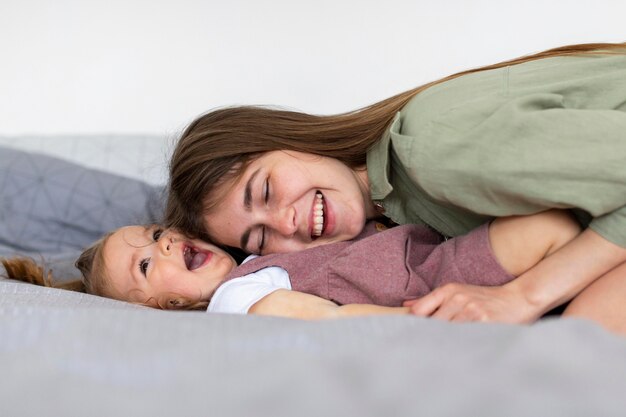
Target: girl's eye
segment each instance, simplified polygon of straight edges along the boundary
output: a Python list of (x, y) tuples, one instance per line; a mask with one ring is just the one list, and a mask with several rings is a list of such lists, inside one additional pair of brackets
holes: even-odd
[(146, 276), (147, 271), (151, 258), (145, 258), (141, 260), (140, 259), (139, 265), (140, 273), (141, 271), (142, 275)]
[(160, 238), (163, 232), (163, 229), (155, 229), (154, 233), (153, 231), (153, 236), (152, 236), (154, 241), (157, 242)]

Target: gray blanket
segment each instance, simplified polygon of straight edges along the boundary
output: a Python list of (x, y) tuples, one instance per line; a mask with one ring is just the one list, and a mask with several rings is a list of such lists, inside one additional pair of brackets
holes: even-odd
[(455, 324), (412, 317), (377, 317), (310, 322), (278, 318), (209, 314), (201, 312), (164, 312), (97, 297), (0, 280), (0, 415), (5, 416), (233, 416), (478, 416), (626, 416), (626, 339), (608, 333), (590, 322), (571, 319), (550, 319), (531, 326), (487, 324)]

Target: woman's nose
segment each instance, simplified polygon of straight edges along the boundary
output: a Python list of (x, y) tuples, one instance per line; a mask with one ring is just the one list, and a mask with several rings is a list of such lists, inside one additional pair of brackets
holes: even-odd
[(290, 207), (285, 209), (273, 211), (270, 215), (270, 227), (280, 234), (282, 235), (291, 237), (296, 233), (297, 229), (295, 214), (295, 209)]

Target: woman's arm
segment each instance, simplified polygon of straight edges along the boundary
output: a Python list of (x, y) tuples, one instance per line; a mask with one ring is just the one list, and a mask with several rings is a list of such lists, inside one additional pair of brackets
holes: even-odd
[(310, 294), (282, 289), (273, 292), (255, 303), (249, 310), (249, 314), (280, 316), (292, 318), (307, 319), (324, 319), (357, 316), (391, 314), (406, 314), (410, 311), (408, 307), (388, 307), (366, 304), (349, 304), (340, 306), (331, 301)]
[(626, 299), (626, 263), (622, 263), (621, 265), (613, 269), (595, 281), (572, 300), (563, 313), (563, 317), (579, 317), (594, 321), (602, 325), (607, 329), (613, 332), (626, 335), (626, 306), (624, 302)]
[(513, 281), (500, 287), (480, 287), (460, 285), (451, 285), (439, 288), (410, 305), (412, 313), (422, 316), (430, 316), (447, 320), (462, 321), (474, 320), (525, 323), (534, 321), (547, 311), (573, 298), (591, 283), (613, 269), (626, 261), (626, 249), (608, 241), (589, 228), (577, 237)]
[(575, 239), (561, 249), (545, 259), (536, 266), (509, 284), (513, 290), (522, 294), (529, 304), (536, 309), (535, 318), (555, 307), (573, 298), (594, 281), (626, 261), (626, 249), (610, 242), (594, 231), (588, 228)]

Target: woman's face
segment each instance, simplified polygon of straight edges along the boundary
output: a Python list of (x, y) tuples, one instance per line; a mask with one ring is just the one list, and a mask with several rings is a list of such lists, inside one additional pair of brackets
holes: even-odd
[(156, 227), (128, 226), (119, 229), (108, 238), (103, 248), (105, 271), (114, 290), (122, 300), (141, 303), (157, 307), (157, 300), (163, 307), (168, 301), (167, 297), (172, 294), (196, 301), (207, 301), (226, 276), (237, 265), (232, 257), (220, 248), (200, 240), (189, 240), (182, 235), (173, 231), (160, 229)]
[(374, 217), (375, 210), (370, 198), (366, 169), (355, 171), (336, 159), (292, 151), (275, 151), (266, 153), (249, 163), (243, 174), (234, 184), (228, 182), (222, 187), (228, 187), (225, 198), (203, 217), (208, 234), (221, 244), (240, 248), (249, 253), (263, 254), (291, 252), (328, 243), (352, 239), (361, 232), (368, 217)]

